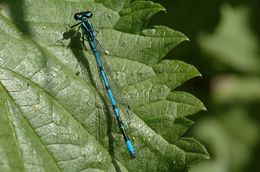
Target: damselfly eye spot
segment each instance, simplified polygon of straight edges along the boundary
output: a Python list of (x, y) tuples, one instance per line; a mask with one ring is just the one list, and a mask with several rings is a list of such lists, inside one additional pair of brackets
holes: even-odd
[(88, 18), (91, 18), (93, 15), (94, 14), (90, 11), (85, 11), (85, 12), (84, 16)]

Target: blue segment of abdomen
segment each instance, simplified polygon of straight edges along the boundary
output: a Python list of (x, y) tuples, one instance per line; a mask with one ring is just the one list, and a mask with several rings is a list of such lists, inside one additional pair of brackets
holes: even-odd
[(126, 140), (126, 142), (125, 142), (128, 150), (132, 156), (133, 155), (135, 154), (134, 148), (130, 140)]
[(115, 106), (116, 104), (116, 103), (111, 90), (109, 88), (107, 91), (112, 105)]
[(117, 107), (116, 102), (112, 93), (111, 89), (110, 89), (108, 81), (104, 70), (102, 66), (102, 63), (99, 57), (98, 53), (96, 49), (96, 46), (94, 42), (90, 40), (89, 43), (94, 55), (97, 62), (98, 67), (100, 71), (100, 74), (106, 88), (109, 99), (113, 107), (113, 111), (114, 111), (116, 117), (120, 124), (120, 127), (124, 134), (125, 142), (127, 149), (129, 152), (132, 158), (135, 157), (135, 153), (134, 148), (131, 142), (126, 134), (126, 132), (123, 124), (120, 117), (120, 113), (118, 108)]

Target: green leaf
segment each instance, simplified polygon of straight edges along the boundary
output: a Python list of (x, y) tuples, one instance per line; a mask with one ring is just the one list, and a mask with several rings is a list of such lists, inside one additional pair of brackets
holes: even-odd
[(170, 88), (173, 90), (174, 89), (178, 86), (179, 86), (187, 80), (194, 77), (199, 76), (201, 76), (197, 69), (192, 66), (180, 61), (172, 60), (164, 60), (159, 63), (153, 67), (153, 68), (157, 74), (155, 80), (158, 83), (165, 84)]
[[(0, 18), (0, 95), (1, 117), (0, 148), (0, 171), (137, 171), (185, 171), (195, 162), (208, 158), (208, 154), (203, 145), (194, 139), (183, 136), (193, 123), (185, 117), (205, 109), (204, 105), (196, 98), (190, 94), (173, 90), (189, 79), (201, 75), (194, 67), (183, 62), (172, 60), (162, 60), (168, 52), (183, 41), (188, 40), (185, 35), (164, 26), (156, 26), (149, 28), (145, 28), (145, 24), (150, 16), (163, 9), (160, 5), (147, 1), (104, 1), (100, 0), (95, 2), (67, 1), (38, 1), (26, 0), (24, 1), (10, 1), (3, 3)], [(91, 51), (82, 49), (80, 35), (73, 30), (67, 31), (63, 23), (71, 23), (75, 9), (83, 10), (87, 7), (94, 12), (91, 22), (98, 31), (97, 38), (101, 44), (110, 54), (103, 57), (108, 70), (113, 91), (118, 94), (117, 98), (123, 121), (136, 150), (136, 159), (131, 160), (126, 149), (121, 135), (107, 99), (106, 93), (100, 80), (96, 63)], [(79, 62), (81, 71), (80, 76), (76, 75), (76, 67)], [(128, 20), (134, 20), (133, 27), (129, 27)], [(125, 101), (131, 109), (126, 113)], [(63, 41), (64, 47), (59, 41), (62, 37), (67, 39)], [(70, 39), (66, 35), (76, 35)], [(148, 9), (143, 8), (147, 5)]]
[[(236, 172), (251, 171), (257, 169), (254, 165), (258, 159), (255, 157), (259, 144), (259, 125), (256, 116), (258, 116), (258, 104), (260, 95), (259, 88), (260, 84), (259, 75), (259, 46), (256, 39), (257, 37), (252, 31), (251, 26), (250, 15), (252, 15), (252, 8), (246, 5), (232, 6), (225, 4), (221, 7), (221, 19), (219, 25), (216, 29), (213, 34), (200, 35), (200, 44), (204, 51), (214, 58), (214, 66), (222, 67), (221, 74), (212, 79), (210, 88), (212, 95), (211, 99), (213, 102), (211, 112), (213, 114), (208, 114), (204, 121), (199, 122), (194, 129), (196, 135), (207, 144), (214, 159), (197, 164), (190, 171), (197, 172), (211, 171), (218, 172)], [(230, 68), (233, 70), (226, 70)]]
[(217, 114), (221, 118), (214, 118), (210, 117), (201, 122), (197, 126), (195, 130), (195, 134), (203, 141), (208, 144), (215, 158), (209, 161), (201, 162), (191, 169), (192, 172), (205, 172), (209, 169), (215, 172), (237, 172), (244, 171), (243, 167), (247, 166), (247, 163), (251, 161), (252, 154), (252, 150), (258, 146), (259, 134), (259, 128), (258, 123), (254, 120), (250, 118), (250, 114), (248, 114), (244, 108), (240, 106), (238, 107), (234, 107), (227, 111)]
[[(253, 102), (251, 103), (258, 102), (260, 99), (260, 91), (259, 89), (260, 85), (260, 81), (258, 77), (252, 76), (243, 77), (239, 76), (231, 75), (223, 75), (218, 77), (213, 81), (214, 83), (214, 89), (213, 96), (214, 94), (214, 99), (218, 104), (237, 103), (245, 103), (247, 104)], [(243, 90), (245, 91), (240, 91)]]
[(259, 74), (259, 65), (260, 65), (256, 35), (253, 34), (250, 28), (249, 19), (249, 10), (245, 7), (241, 7), (233, 8), (225, 3), (221, 9), (222, 16), (221, 21), (215, 32), (211, 35), (207, 34), (203, 34), (199, 37), (199, 41), (200, 45), (204, 51), (212, 57), (218, 60), (216, 64), (220, 63), (225, 66), (230, 67), (233, 69), (246, 73), (255, 73)]
[(137, 33), (143, 30), (146, 25), (147, 22), (152, 15), (160, 11), (165, 10), (160, 4), (151, 2), (152, 1), (135, 1), (132, 3), (124, 9), (120, 11), (120, 19), (116, 24), (114, 28), (119, 30), (131, 33)]

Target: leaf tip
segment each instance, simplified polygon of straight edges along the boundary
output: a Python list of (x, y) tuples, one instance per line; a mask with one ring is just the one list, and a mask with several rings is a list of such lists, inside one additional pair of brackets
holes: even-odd
[(165, 12), (167, 15), (167, 11), (165, 7), (161, 6), (161, 11)]
[(202, 108), (202, 110), (205, 111), (207, 111), (207, 109), (203, 103)]

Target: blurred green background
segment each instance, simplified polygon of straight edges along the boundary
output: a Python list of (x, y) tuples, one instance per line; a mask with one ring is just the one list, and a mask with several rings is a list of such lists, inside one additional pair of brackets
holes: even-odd
[(192, 172), (205, 172), (210, 170), (212, 172), (244, 172), (260, 171), (260, 137), (259, 133), (260, 127), (259, 123), (260, 119), (259, 115), (260, 107), (260, 52), (259, 40), (260, 32), (260, 2), (256, 0), (247, 1), (237, 0), (199, 0), (195, 1), (189, 0), (155, 0), (163, 5), (166, 9), (166, 13), (161, 12), (152, 18), (149, 24), (162, 24), (184, 33), (190, 38), (190, 42), (185, 42), (173, 50), (166, 58), (182, 60), (193, 65), (202, 73), (203, 77), (191, 80), (179, 89), (187, 91), (199, 98), (203, 101), (208, 111), (197, 114), (193, 119), (196, 123), (188, 134), (194, 135), (198, 139), (205, 144), (210, 154), (211, 159), (200, 163), (191, 168)]

